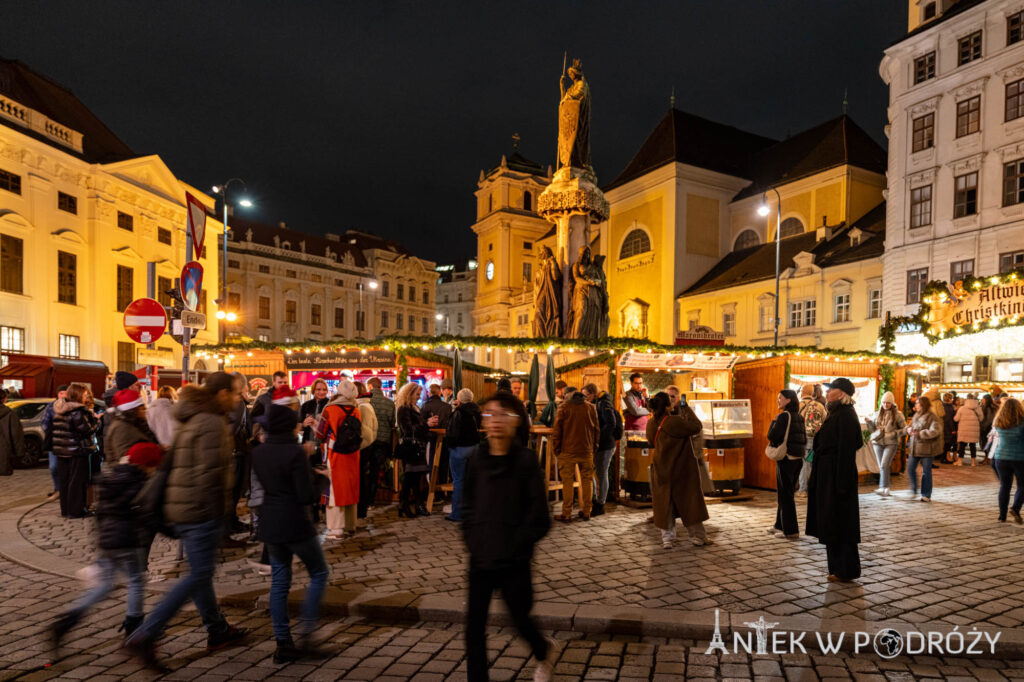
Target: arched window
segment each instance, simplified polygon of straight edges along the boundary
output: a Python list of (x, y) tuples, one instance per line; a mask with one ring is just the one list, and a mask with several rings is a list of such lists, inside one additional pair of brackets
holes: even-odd
[(641, 229), (634, 229), (628, 234), (623, 242), (620, 252), (619, 258), (624, 259), (650, 251), (651, 249), (650, 239), (645, 231)]
[(802, 234), (804, 231), (804, 227), (802, 223), (798, 218), (791, 217), (782, 221), (781, 226), (781, 237), (785, 238)]
[(760, 244), (760, 238), (754, 230), (746, 229), (741, 232), (736, 239), (734, 245), (734, 250), (740, 250), (752, 247)]
[(523, 209), (526, 211), (532, 211), (532, 196), (529, 191), (525, 191), (523, 197)]

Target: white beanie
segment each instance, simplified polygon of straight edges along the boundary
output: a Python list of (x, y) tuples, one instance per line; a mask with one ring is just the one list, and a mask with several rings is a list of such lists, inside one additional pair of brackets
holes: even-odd
[(894, 395), (891, 391), (889, 391), (882, 395), (881, 404), (888, 402), (896, 403)]
[(341, 379), (338, 384), (337, 391), (337, 397), (346, 402), (354, 404), (358, 396), (358, 392), (354, 383), (347, 379)]

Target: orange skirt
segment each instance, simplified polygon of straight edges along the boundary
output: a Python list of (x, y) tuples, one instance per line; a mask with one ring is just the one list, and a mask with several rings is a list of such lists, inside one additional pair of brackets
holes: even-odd
[(340, 507), (357, 504), (359, 500), (360, 484), (360, 453), (357, 451), (353, 453), (343, 454), (328, 452), (328, 464), (330, 468), (331, 485), (328, 506)]

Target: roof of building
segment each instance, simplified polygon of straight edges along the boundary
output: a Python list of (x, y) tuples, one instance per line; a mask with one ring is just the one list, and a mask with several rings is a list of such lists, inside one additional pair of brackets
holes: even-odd
[(895, 45), (911, 37), (924, 32), (939, 24), (960, 14), (986, 1), (987, 0), (958, 0), (935, 18), (924, 22), (914, 29), (892, 43), (891, 45)]
[[(510, 155), (504, 156), (506, 168), (518, 172), (547, 177), (547, 169), (535, 162), (526, 158), (516, 150)], [(488, 171), (488, 175), (502, 168), (500, 161), (499, 164)]]
[[(344, 239), (336, 241), (320, 235), (297, 231), (286, 227), (275, 226), (233, 216), (228, 219), (231, 230), (231, 241), (240, 244), (246, 242), (248, 233), (251, 229), (251, 241), (257, 244), (279, 248), (285, 248), (283, 244), (288, 243), (287, 249), (299, 255), (304, 254), (326, 257), (328, 250), (338, 255), (338, 262), (342, 263), (345, 252), (352, 253), (354, 267), (366, 267), (368, 262), (362, 251)], [(299, 245), (305, 242), (305, 251)], [(274, 237), (279, 238), (276, 244)]]
[(663, 117), (622, 172), (603, 189), (607, 190), (620, 186), (672, 162), (677, 162), (741, 177), (747, 177), (749, 159), (752, 154), (775, 143), (773, 139), (751, 133), (672, 108)]
[(764, 149), (751, 156), (748, 176), (754, 181), (737, 195), (736, 199), (759, 194), (771, 187), (786, 182), (791, 182), (829, 169), (847, 164), (884, 175), (887, 168), (887, 152), (847, 115), (843, 114)]
[(380, 250), (387, 251), (406, 256), (412, 256), (411, 252), (395, 240), (384, 238), (374, 234), (357, 230), (347, 230), (341, 237), (341, 241), (345, 242), (364, 250)]
[[(841, 224), (832, 228), (832, 237), (819, 241), (815, 230), (782, 239), (780, 245), (780, 263), (783, 270), (792, 266), (794, 256), (802, 252), (812, 253), (815, 257), (814, 264), (821, 268), (880, 257), (884, 249), (886, 205), (884, 201), (865, 214), (851, 225)], [(682, 292), (679, 296), (690, 296), (701, 293), (720, 290), (753, 282), (775, 279), (775, 241), (729, 253), (688, 289)], [(853, 245), (850, 232), (856, 228), (863, 233), (859, 242)]]
[(0, 58), (0, 94), (42, 114), (56, 122), (82, 134), (82, 154), (6, 117), (0, 118), (2, 124), (17, 128), (26, 134), (91, 163), (109, 163), (139, 156), (121, 140), (67, 88), (31, 68), (19, 61)]

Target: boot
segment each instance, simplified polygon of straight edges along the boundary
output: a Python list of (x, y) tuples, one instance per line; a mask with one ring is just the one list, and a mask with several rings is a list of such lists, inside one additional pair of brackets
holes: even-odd
[(299, 660), (303, 657), (303, 652), (295, 646), (294, 642), (290, 638), (285, 640), (277, 640), (277, 647), (273, 656), (273, 662), (278, 665), (290, 663)]
[(68, 612), (59, 617), (51, 626), (50, 630), (52, 647), (55, 660), (60, 658), (60, 647), (63, 637), (79, 622), (79, 616), (73, 612)]
[(117, 632), (124, 631), (125, 633), (125, 638), (129, 637), (144, 621), (144, 616), (127, 616)]
[(432, 513), (426, 508), (425, 503), (421, 502), (417, 504), (415, 510), (415, 514), (421, 516), (428, 516)]
[(605, 513), (604, 504), (603, 502), (596, 502), (596, 501), (592, 503), (592, 507), (591, 516), (594, 517), (603, 515)]
[(398, 515), (400, 518), (405, 517), (411, 518), (416, 516), (415, 510), (407, 503), (401, 503), (398, 508)]

